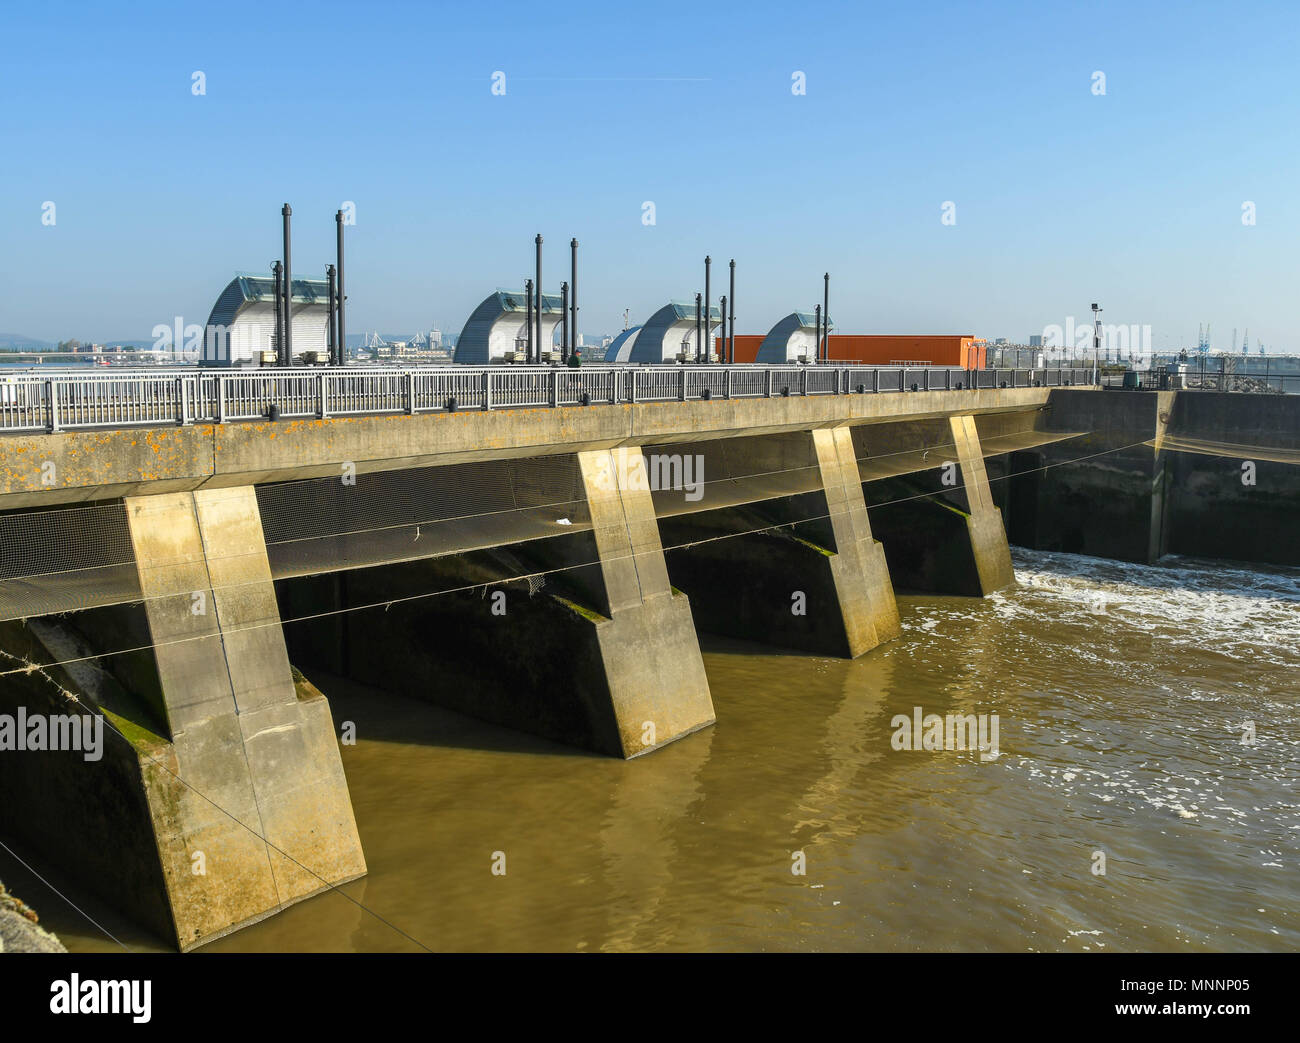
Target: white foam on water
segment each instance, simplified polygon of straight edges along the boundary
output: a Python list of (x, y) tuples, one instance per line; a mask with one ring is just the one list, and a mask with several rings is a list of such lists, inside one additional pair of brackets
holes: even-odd
[(1210, 651), (1241, 661), (1300, 666), (1300, 569), (1273, 566), (1258, 568), (1170, 556), (1152, 566), (1016, 548), (1012, 554), (1019, 587), (991, 595), (987, 600), (1004, 619), (1020, 621), (1050, 611), (1058, 621), (1095, 624), (1103, 618), (1108, 625), (1147, 634), (1163, 645)]

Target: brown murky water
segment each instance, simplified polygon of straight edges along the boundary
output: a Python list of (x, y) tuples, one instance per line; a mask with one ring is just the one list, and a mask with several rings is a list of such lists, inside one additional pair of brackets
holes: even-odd
[[(363, 908), (331, 893), (207, 947), (209, 951), (386, 951), (419, 949), (389, 923), (432, 950), (1216, 950), (1293, 950), (1300, 947), (1300, 572), (1173, 560), (1151, 569), (1071, 556), (1015, 551), (1018, 587), (987, 599), (903, 598), (904, 637), (854, 662), (778, 654), (753, 646), (705, 640), (705, 658), (719, 724), (632, 763), (588, 755), (324, 676), (313, 678), (331, 699), (335, 721), (355, 720), (360, 741), (342, 753), (370, 873), (343, 889)], [(893, 750), (891, 718), (923, 712), (999, 715), (999, 757), (986, 761), (973, 751)], [(23, 882), (27, 897), (73, 950), (117, 948), (36, 884)], [(130, 947), (160, 947), (92, 898), (70, 894)], [(505, 852), (506, 875), (492, 875), (493, 852)], [(795, 851), (804, 852), (806, 876), (791, 873)], [(1247, 721), (1254, 721), (1255, 742), (1242, 742)]]

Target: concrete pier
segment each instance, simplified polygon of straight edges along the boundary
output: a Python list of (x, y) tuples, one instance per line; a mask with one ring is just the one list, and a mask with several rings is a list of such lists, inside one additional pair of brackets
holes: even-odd
[[(992, 495), (974, 415), (957, 415), (941, 421), (902, 425), (892, 438), (870, 429), (858, 435), (868, 508), (876, 532), (883, 543), (894, 584), (902, 590), (982, 597), (1014, 581), (1003, 517)], [(891, 477), (875, 477), (905, 465), (896, 461), (916, 458), (913, 469)]]
[(974, 415), (963, 415), (948, 418), (959, 464), (962, 490), (967, 506), (966, 528), (979, 581), (980, 593), (986, 595), (1009, 585), (1015, 580), (1002, 516), (992, 498)]
[(670, 546), (669, 565), (675, 584), (690, 594), (698, 626), (706, 631), (815, 654), (854, 658), (899, 635), (898, 611), (882, 545), (873, 537), (849, 428), (840, 426), (787, 435), (747, 439), (739, 461), (705, 449), (703, 470), (711, 486), (703, 502), (722, 500), (732, 490), (761, 485), (803, 487), (819, 491), (764, 500), (744, 506), (665, 517), (660, 523)]
[(327, 888), (362, 875), (365, 867), (328, 705), (323, 698), (300, 699), (293, 680), (281, 630), (254, 491), (247, 487), (127, 498), (126, 505), (149, 631), (154, 645), (159, 697), (171, 744), (142, 763), (145, 790), (177, 939), (183, 950), (201, 944)]
[[(615, 449), (575, 454), (583, 501), (566, 505), (577, 532), (494, 549), (381, 567), (281, 583), (280, 596), (287, 615), (307, 614), (324, 606), (346, 610), (334, 625), (291, 624), (287, 631), (296, 662), (309, 671), (313, 664), (361, 681), (571, 745), (622, 758), (636, 757), (714, 722), (715, 716), (687, 596), (671, 588), (640, 449)], [(527, 573), (540, 577), (534, 585), (516, 578)]]

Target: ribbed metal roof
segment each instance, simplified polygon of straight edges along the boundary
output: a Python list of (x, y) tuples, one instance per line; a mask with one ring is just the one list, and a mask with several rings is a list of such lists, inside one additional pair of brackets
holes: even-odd
[[(274, 276), (239, 272), (218, 297), (209, 316), (207, 325), (233, 326), (236, 319), (245, 306), (252, 303), (275, 302)], [(293, 278), (292, 283), (294, 304), (317, 304), (328, 306), (328, 288), (326, 280), (304, 279)]]

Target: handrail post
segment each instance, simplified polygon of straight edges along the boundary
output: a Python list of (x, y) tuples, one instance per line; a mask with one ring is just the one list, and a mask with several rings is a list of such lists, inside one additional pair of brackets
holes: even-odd
[(681, 375), (679, 397), (679, 401), (685, 402), (687, 395), (687, 367), (684, 363), (681, 368)]
[(186, 417), (188, 412), (187, 405), (187, 382), (185, 376), (179, 376), (175, 378), (176, 382), (177, 396), (177, 420), (178, 426), (184, 426), (186, 422)]
[(637, 390), (637, 384), (640, 370), (632, 369), (627, 371), (629, 379), (629, 401), (634, 404), (638, 401)]
[(805, 366), (801, 368), (801, 395), (806, 398), (808, 394), (808, 368)]
[(490, 411), (492, 398), (491, 393), (491, 387), (492, 371), (486, 368), (483, 373), (483, 411)]
[(410, 370), (406, 370), (403, 375), (404, 377), (404, 390), (406, 415), (414, 415), (415, 411), (415, 399), (414, 372)]
[(550, 369), (549, 392), (549, 405), (553, 408), (558, 406), (559, 402), (559, 393), (558, 384), (559, 370), (555, 368)]
[(45, 384), (46, 396), (48, 408), (47, 430), (51, 433), (57, 432), (59, 428), (59, 422), (56, 383), (53, 379), (46, 379)]
[(325, 372), (317, 374), (317, 404), (316, 413), (318, 419), (325, 419), (327, 415), (327, 401), (326, 403), (327, 390), (325, 380)]
[(218, 374), (216, 380), (216, 415), (215, 419), (218, 424), (224, 423), (226, 418), (225, 399), (226, 376), (222, 374)]
[(872, 387), (873, 393), (880, 393), (879, 381), (880, 373), (879, 368), (873, 368)]
[(766, 390), (765, 397), (770, 399), (772, 396), (773, 383), (772, 382), (772, 371), (770, 367), (766, 369)]
[(732, 372), (731, 368), (727, 368), (724, 373), (724, 398), (730, 400), (732, 396), (731, 390), (732, 388)]

